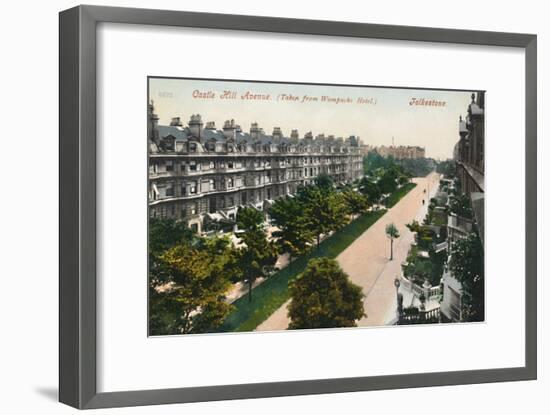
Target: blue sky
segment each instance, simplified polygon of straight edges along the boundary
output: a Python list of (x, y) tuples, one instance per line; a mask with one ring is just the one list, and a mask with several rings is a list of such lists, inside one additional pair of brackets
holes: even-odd
[[(180, 116), (185, 125), (191, 114), (201, 114), (203, 121), (214, 121), (217, 128), (222, 128), (224, 120), (233, 119), (247, 132), (252, 122), (257, 122), (270, 135), (274, 127), (280, 127), (285, 135), (289, 135), (292, 129), (298, 129), (301, 136), (310, 129), (314, 135), (321, 133), (345, 137), (351, 135), (359, 136), (363, 143), (374, 145), (391, 145), (393, 136), (396, 145), (417, 145), (425, 147), (427, 156), (442, 159), (452, 157), (452, 150), (458, 139), (458, 122), (460, 114), (464, 116), (471, 99), (471, 92), (423, 90), (367, 87), (352, 87), (265, 83), (151, 78), (149, 86), (149, 98), (153, 100), (162, 125), (170, 122), (170, 118)], [(412, 98), (446, 102), (444, 106), (409, 105)], [(240, 99), (247, 91), (256, 94), (270, 95), (271, 100), (254, 100)], [(350, 99), (352, 103), (321, 102), (321, 96)], [(193, 98), (194, 91), (214, 94), (215, 98)], [(237, 99), (220, 99), (225, 91), (236, 92)], [(283, 94), (298, 97), (297, 101), (280, 100)], [(303, 97), (318, 97), (317, 102)], [(359, 98), (365, 99), (368, 103), (358, 103)]]

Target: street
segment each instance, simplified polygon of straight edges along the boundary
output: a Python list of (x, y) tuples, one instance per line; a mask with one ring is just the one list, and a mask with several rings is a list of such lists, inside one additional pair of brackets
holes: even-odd
[[(421, 222), (426, 215), (429, 200), (437, 192), (440, 176), (435, 172), (425, 177), (412, 179), (418, 185), (406, 195), (382, 217), (368, 229), (337, 257), (338, 262), (354, 283), (362, 287), (365, 296), (364, 305), (366, 316), (358, 322), (358, 326), (380, 326), (390, 320), (396, 305), (396, 290), (394, 284), (394, 279), (401, 274), (401, 265), (406, 259), (409, 248), (414, 239), (414, 235), (405, 225), (411, 222), (415, 219)], [(276, 311), (264, 322), (255, 329), (259, 331), (284, 330), (288, 327), (287, 302)], [(390, 262), (390, 242), (385, 233), (386, 225), (393, 222), (400, 232), (400, 237), (394, 241), (394, 259)]]

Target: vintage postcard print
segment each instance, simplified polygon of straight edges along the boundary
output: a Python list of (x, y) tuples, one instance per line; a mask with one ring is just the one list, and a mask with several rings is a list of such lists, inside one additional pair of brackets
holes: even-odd
[(149, 290), (148, 318), (149, 336), (423, 324), (437, 324), (485, 321), (484, 242), (484, 142), (485, 92), (481, 91), (258, 82), (149, 77), (147, 106)]

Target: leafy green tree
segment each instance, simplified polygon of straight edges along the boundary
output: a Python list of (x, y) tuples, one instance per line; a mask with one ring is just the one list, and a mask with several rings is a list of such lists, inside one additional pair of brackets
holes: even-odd
[(394, 165), (395, 163), (393, 156), (384, 157), (374, 151), (370, 151), (365, 157), (364, 160), (364, 170), (366, 174), (372, 173), (379, 169), (386, 169)]
[(336, 260), (324, 257), (310, 260), (304, 272), (289, 284), (291, 301), (288, 307), (288, 315), (291, 320), (288, 328), (293, 329), (351, 327), (356, 326), (356, 321), (365, 315), (363, 303), (364, 296), (360, 287), (351, 282), (348, 275), (341, 269)]
[(394, 223), (390, 223), (386, 226), (385, 231), (386, 235), (390, 240), (390, 245), (391, 249), (390, 260), (393, 260), (393, 245), (394, 239), (396, 239), (400, 237), (399, 231), (398, 230)]
[(450, 197), (450, 211), (460, 216), (467, 218), (473, 218), (473, 211), (471, 205), (470, 199), (466, 194), (460, 193), (461, 194), (454, 195)]
[(292, 262), (292, 256), (305, 253), (313, 240), (313, 236), (309, 226), (308, 218), (304, 214), (304, 205), (296, 198), (288, 197), (284, 197), (276, 200), (269, 210), (269, 214), (274, 224), (278, 227), (278, 231), (273, 232), (273, 237), (277, 238), (277, 242), (282, 252), (289, 252), (289, 261)]
[(445, 160), (438, 163), (437, 162), (436, 168), (436, 172), (443, 174), (446, 178), (450, 178), (454, 176), (455, 174), (455, 163), (454, 161), (449, 159), (450, 160)]
[(381, 192), (385, 194), (394, 192), (397, 187), (397, 179), (399, 175), (398, 170), (394, 168), (390, 168), (385, 170), (380, 179), (378, 185), (380, 188)]
[(334, 182), (332, 177), (325, 173), (321, 173), (314, 179), (314, 183), (317, 188), (324, 192), (328, 192), (333, 191), (334, 187)]
[(315, 236), (316, 240), (317, 248), (319, 248), (321, 235), (325, 235), (342, 227), (346, 222), (346, 213), (343, 199), (339, 194), (334, 191), (327, 193), (315, 186), (310, 186), (307, 190), (301, 193), (300, 198), (304, 205), (304, 213), (308, 220), (308, 230)]
[(254, 208), (248, 207), (238, 209), (237, 218), (237, 227), (244, 231), (240, 237), (242, 245), (239, 250), (238, 261), (242, 272), (241, 276), (241, 280), (248, 285), (248, 301), (252, 302), (252, 287), (255, 280), (260, 277), (268, 277), (274, 270), (274, 266), (277, 260), (277, 251), (275, 243), (267, 240), (267, 234), (264, 228), (264, 221), (263, 214)]
[(150, 318), (149, 325), (150, 333), (154, 335), (197, 333), (201, 333), (213, 331), (221, 324), (232, 308), (225, 300), (225, 294), (231, 285), (226, 266), (227, 256), (219, 253), (220, 246), (211, 245), (200, 248), (183, 243), (170, 248), (158, 257), (159, 267), (170, 283), (163, 286), (150, 285)]
[(367, 177), (363, 177), (359, 184), (359, 191), (366, 196), (368, 201), (371, 203), (377, 203), (381, 199), (382, 193), (378, 185), (373, 181)]
[(149, 223), (149, 282), (152, 287), (160, 286), (164, 284), (171, 284), (170, 277), (161, 265), (159, 257), (167, 250), (179, 244), (196, 245), (201, 244), (202, 238), (197, 235), (193, 232), (182, 222), (167, 218), (150, 218)]
[(416, 220), (414, 220), (410, 223), (405, 225), (411, 232), (420, 232), (421, 227), (420, 223)]
[(483, 247), (480, 239), (477, 233), (473, 232), (466, 237), (458, 240), (452, 244), (449, 262), (449, 269), (454, 277), (462, 284), (462, 319), (465, 321), (484, 321), (484, 260)]
[(427, 175), (434, 170), (435, 164), (435, 160), (428, 158), (417, 158), (415, 159), (402, 159), (397, 161), (397, 163), (403, 170), (406, 174), (412, 177), (423, 177)]
[(352, 189), (348, 189), (341, 192), (340, 194), (343, 199), (344, 205), (345, 210), (348, 215), (358, 215), (363, 213), (367, 211), (369, 207), (368, 201), (366, 196)]
[(404, 174), (403, 174), (398, 177), (397, 182), (400, 186), (402, 186), (406, 184), (410, 181), (410, 177), (408, 175)]
[(157, 256), (167, 249), (185, 241), (186, 242), (198, 241), (199, 237), (182, 222), (167, 218), (149, 218), (149, 230), (148, 234), (149, 238), (149, 251), (151, 255)]

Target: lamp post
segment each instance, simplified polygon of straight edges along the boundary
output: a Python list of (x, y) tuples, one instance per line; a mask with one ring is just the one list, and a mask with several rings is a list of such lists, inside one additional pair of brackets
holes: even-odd
[(400, 281), (399, 277), (396, 277), (394, 280), (394, 285), (396, 288), (396, 294), (397, 296), (398, 292), (400, 285)]
[(400, 324), (402, 320), (403, 312), (403, 298), (402, 294), (399, 293), (400, 281), (399, 277), (394, 278), (394, 285), (396, 288), (397, 315), (398, 317), (397, 324)]

